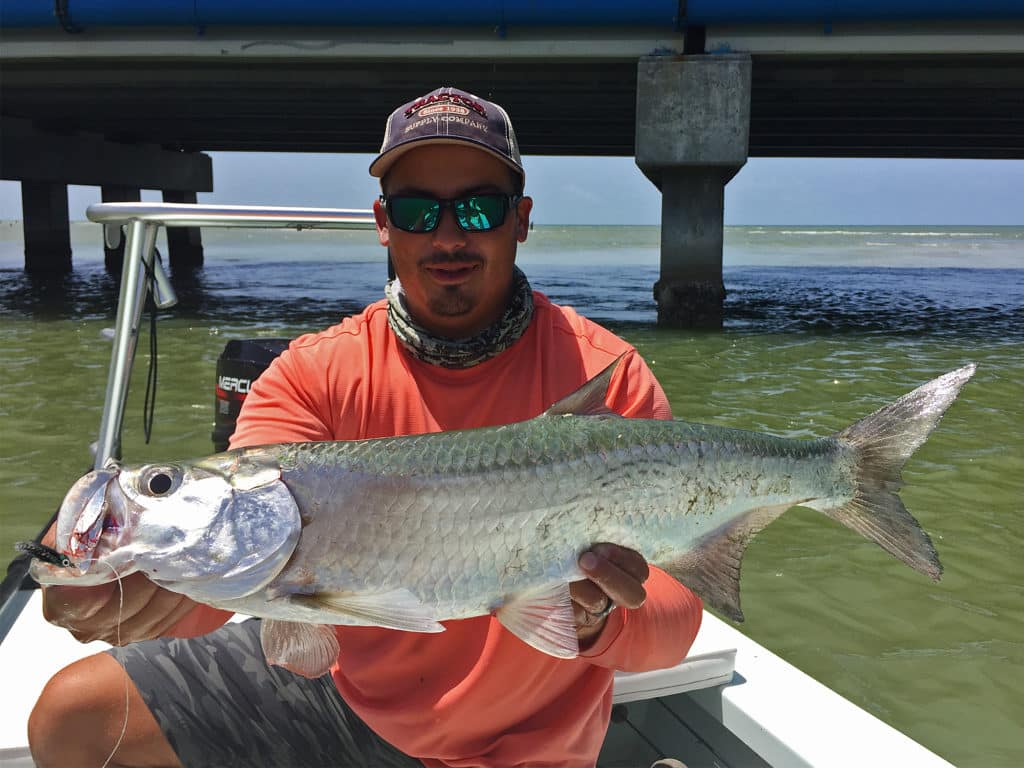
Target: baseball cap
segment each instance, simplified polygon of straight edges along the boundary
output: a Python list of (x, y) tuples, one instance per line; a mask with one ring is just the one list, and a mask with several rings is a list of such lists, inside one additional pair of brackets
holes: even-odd
[(411, 149), (425, 145), (466, 143), (488, 152), (507, 164), (525, 181), (525, 174), (515, 134), (508, 113), (497, 104), (454, 87), (442, 87), (398, 107), (388, 118), (380, 153), (369, 165), (370, 176), (383, 177), (398, 158)]

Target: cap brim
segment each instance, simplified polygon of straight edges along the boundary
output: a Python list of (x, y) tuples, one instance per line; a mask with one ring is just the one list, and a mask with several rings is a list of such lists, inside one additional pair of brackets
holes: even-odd
[(432, 145), (468, 145), (485, 152), (501, 161), (517, 173), (522, 179), (525, 185), (525, 170), (505, 156), (486, 145), (468, 138), (458, 137), (432, 137), (413, 139), (398, 145), (379, 155), (372, 161), (369, 167), (369, 172), (372, 177), (382, 178), (398, 159), (409, 151), (420, 147)]

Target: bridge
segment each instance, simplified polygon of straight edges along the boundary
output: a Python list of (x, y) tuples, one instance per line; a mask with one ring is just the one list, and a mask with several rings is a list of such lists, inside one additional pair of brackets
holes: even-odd
[[(71, 267), (66, 184), (99, 185), (104, 202), (139, 200), (141, 189), (159, 189), (167, 202), (193, 202), (214, 183), (207, 151), (376, 152), (384, 118), (395, 105), (443, 84), (457, 85), (503, 104), (513, 116), (523, 154), (629, 155), (663, 192), (662, 273), (656, 291), (660, 322), (672, 325), (715, 325), (721, 318), (722, 199), (724, 186), (750, 156), (1024, 158), (1024, 0), (778, 0), (647, 0), (584, 2), (576, 0), (462, 0), (440, 4), (401, 0), (379, 5), (341, 0), (147, 0), (5, 0), (0, 9), (0, 177), (21, 181), (27, 269), (58, 272)], [(171, 248), (172, 270), (202, 264), (199, 231), (179, 230)], [(108, 264), (118, 267), (121, 254), (112, 248)]]

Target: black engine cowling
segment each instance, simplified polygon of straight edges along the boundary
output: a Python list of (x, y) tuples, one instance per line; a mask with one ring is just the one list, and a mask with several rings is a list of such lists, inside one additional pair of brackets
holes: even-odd
[(212, 438), (215, 450), (219, 452), (227, 449), (229, 440), (235, 429), (238, 415), (243, 403), (251, 388), (252, 384), (288, 346), (291, 340), (278, 338), (263, 338), (259, 339), (232, 340), (227, 343), (217, 362), (216, 371), (217, 379), (215, 391), (215, 417)]

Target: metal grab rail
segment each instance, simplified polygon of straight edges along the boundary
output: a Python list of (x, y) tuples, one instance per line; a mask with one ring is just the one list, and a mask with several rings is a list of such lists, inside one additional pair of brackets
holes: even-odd
[(97, 470), (116, 454), (147, 286), (146, 275), (152, 270), (157, 286), (154, 299), (163, 308), (176, 304), (173, 288), (154, 253), (159, 227), (277, 228), (358, 230), (375, 228), (376, 224), (372, 210), (131, 202), (127, 203), (103, 203), (90, 206), (86, 213), (88, 220), (104, 225), (107, 244), (114, 245), (120, 241), (121, 227), (127, 225), (127, 230), (112, 353), (98, 442), (93, 465)]
[(103, 203), (89, 206), (86, 213), (88, 219), (96, 223), (119, 225), (135, 220), (148, 224), (176, 227), (187, 226), (197, 227), (290, 228), (300, 230), (309, 228), (328, 229), (375, 229), (375, 219), (371, 210), (349, 209), (216, 205), (137, 202), (122, 203)]

